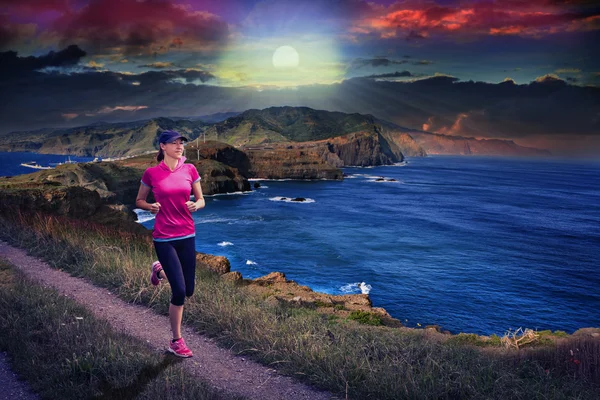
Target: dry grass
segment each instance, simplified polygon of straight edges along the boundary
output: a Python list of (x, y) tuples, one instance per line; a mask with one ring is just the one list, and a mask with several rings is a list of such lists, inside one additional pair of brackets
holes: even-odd
[[(600, 353), (597, 341), (565, 339), (557, 344), (549, 340), (542, 348), (505, 348), (500, 346), (483, 350), (473, 345), (471, 335), (465, 335), (457, 340), (439, 340), (439, 336), (422, 330), (396, 329), (358, 324), (354, 321), (319, 314), (311, 310), (267, 303), (248, 295), (205, 271), (198, 271), (197, 292), (186, 305), (185, 322), (218, 339), (222, 345), (252, 357), (285, 373), (299, 377), (320, 387), (351, 398), (396, 399), (530, 399), (600, 399), (599, 380)], [(144, 304), (166, 314), (170, 294), (167, 284), (154, 289), (147, 283), (147, 271), (155, 256), (149, 236), (138, 236), (84, 222), (44, 216), (16, 216), (1, 221), (6, 227), (3, 238), (47, 260), (50, 264), (108, 287), (124, 299)], [(511, 339), (519, 340), (518, 334)]]
[(0, 347), (10, 355), (13, 369), (28, 382), (32, 389), (44, 399), (201, 399), (212, 400), (223, 399), (223, 395), (214, 391), (209, 385), (189, 375), (180, 363), (181, 359), (151, 351), (142, 341), (113, 330), (107, 322), (96, 318), (84, 308), (53, 290), (39, 286), (23, 276), (7, 263), (0, 261), (0, 274), (3, 278), (0, 287)]

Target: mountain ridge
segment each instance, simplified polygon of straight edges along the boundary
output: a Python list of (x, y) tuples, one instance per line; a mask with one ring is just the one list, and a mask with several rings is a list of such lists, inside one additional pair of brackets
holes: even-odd
[[(198, 119), (160, 117), (146, 120), (111, 123), (97, 123), (81, 127), (52, 129), (48, 128), (33, 131), (17, 132), (0, 136), (0, 151), (30, 151), (49, 154), (68, 154), (84, 156), (119, 157), (136, 155), (157, 150), (157, 135), (163, 130), (175, 129), (192, 140), (199, 138), (214, 140), (232, 145), (241, 149), (269, 145), (287, 145), (295, 146), (299, 143), (317, 142), (359, 133), (365, 133), (382, 144), (381, 148), (390, 160), (382, 160), (383, 164), (400, 161), (406, 156), (424, 156), (431, 154), (482, 155), (550, 155), (548, 151), (521, 146), (511, 140), (495, 139), (478, 139), (474, 137), (453, 136), (405, 128), (368, 114), (318, 110), (307, 107), (280, 106), (261, 109), (250, 109), (240, 113), (235, 113), (220, 122), (208, 123)], [(212, 116), (216, 119), (227, 117), (227, 113)]]

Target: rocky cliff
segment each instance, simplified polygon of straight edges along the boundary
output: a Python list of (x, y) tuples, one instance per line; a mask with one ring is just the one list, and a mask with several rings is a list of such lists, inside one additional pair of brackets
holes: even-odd
[(423, 157), (427, 155), (427, 153), (424, 148), (419, 145), (410, 134), (404, 132), (384, 129), (383, 136), (387, 139), (389, 143), (397, 147), (397, 151), (407, 157)]
[(546, 156), (550, 155), (549, 151), (521, 146), (509, 140), (491, 139), (478, 139), (471, 137), (456, 136), (439, 134), (416, 130), (403, 128), (386, 122), (382, 122), (384, 134), (387, 140), (396, 144), (402, 153), (406, 156), (445, 155), (474, 155), (497, 156)]
[[(140, 184), (141, 177), (145, 169), (156, 164), (155, 156), (150, 154), (113, 162), (64, 164), (50, 170), (42, 170), (29, 174), (0, 179), (0, 202), (5, 210), (11, 210), (25, 213), (40, 212), (84, 219), (90, 218), (99, 223), (116, 224), (130, 231), (147, 231), (135, 222), (137, 217), (132, 211)], [(207, 147), (203, 149), (205, 157), (190, 162), (196, 166), (202, 179), (203, 193), (208, 195), (252, 190), (246, 176), (241, 174), (238, 169), (216, 160), (229, 161), (243, 168), (248, 168), (247, 155), (222, 143), (218, 148)]]
[(329, 164), (323, 159), (322, 154), (318, 149), (311, 148), (307, 149), (295, 148), (292, 146), (283, 146), (281, 145), (255, 149), (248, 149), (245, 151), (249, 158), (251, 163), (251, 168), (248, 175), (252, 178), (267, 179), (329, 179), (338, 180), (343, 179), (343, 174), (341, 170)]

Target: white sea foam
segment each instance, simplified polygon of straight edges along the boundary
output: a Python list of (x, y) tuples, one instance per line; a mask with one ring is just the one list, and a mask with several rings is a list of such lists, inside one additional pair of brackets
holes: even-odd
[(218, 246), (224, 247), (227, 246), (231, 246), (234, 244), (232, 243), (227, 241), (223, 241), (223, 242), (218, 243)]
[(371, 285), (364, 283), (366, 282), (361, 282), (359, 285), (359, 287), (361, 291), (362, 294), (369, 294), (372, 289), (372, 287)]
[(257, 263), (253, 261), (250, 260), (246, 260), (246, 265), (257, 265)]
[(229, 224), (235, 221), (234, 219), (222, 218), (206, 218), (202, 219), (195, 221), (197, 224), (216, 223), (227, 223)]
[(132, 210), (137, 214), (137, 221), (135, 222), (142, 223), (152, 220), (156, 216), (148, 211), (136, 208), (136, 209)]
[(339, 289), (344, 293), (346, 293), (351, 294), (359, 292), (363, 294), (369, 294), (372, 288), (372, 286), (363, 282), (358, 282), (356, 283), (350, 283), (343, 286)]
[(269, 200), (274, 201), (278, 201), (292, 203), (316, 203), (314, 199), (307, 198), (303, 198), (306, 200), (302, 201), (294, 201), (295, 197), (284, 197), (279, 196), (275, 197), (269, 198)]
[(208, 197), (215, 198), (214, 200), (215, 201), (217, 200), (216, 197), (222, 196), (239, 195), (247, 195), (252, 193), (252, 191), (235, 191), (237, 192), (220, 193), (209, 195), (204, 195), (204, 197)]
[(379, 176), (375, 177), (369, 177), (368, 182), (381, 183), (387, 183), (398, 184), (402, 184), (403, 182), (398, 180), (394, 178), (382, 177), (383, 176)]

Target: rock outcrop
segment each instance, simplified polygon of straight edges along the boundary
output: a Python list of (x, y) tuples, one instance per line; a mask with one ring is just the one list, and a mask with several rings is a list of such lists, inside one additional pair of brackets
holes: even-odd
[(332, 295), (323, 293), (315, 292), (307, 286), (300, 285), (292, 280), (288, 280), (283, 272), (273, 272), (265, 276), (252, 280), (244, 280), (241, 282), (247, 290), (263, 299), (267, 302), (282, 302), (288, 304), (311, 308), (315, 309), (322, 313), (335, 315), (344, 318), (356, 311), (373, 314), (381, 318), (382, 324), (387, 326), (396, 327), (402, 326), (400, 321), (390, 316), (385, 309), (372, 306), (371, 300), (367, 294)]
[(331, 165), (324, 160), (322, 156), (322, 150), (318, 148), (303, 148), (290, 145), (281, 146), (269, 146), (262, 148), (245, 149), (251, 164), (249, 174), (250, 178), (271, 179), (322, 179), (339, 180), (343, 179), (343, 174), (341, 170)]

